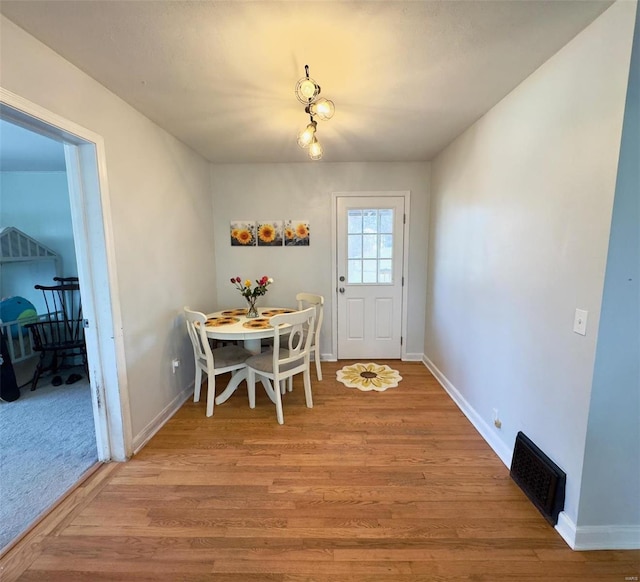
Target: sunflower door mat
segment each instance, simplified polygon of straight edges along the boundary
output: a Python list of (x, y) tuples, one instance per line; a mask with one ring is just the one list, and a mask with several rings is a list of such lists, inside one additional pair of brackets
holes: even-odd
[(344, 367), (336, 372), (337, 380), (350, 388), (356, 388), (362, 391), (384, 391), (390, 388), (397, 387), (402, 378), (398, 372), (386, 365), (381, 365), (374, 363), (356, 363)]

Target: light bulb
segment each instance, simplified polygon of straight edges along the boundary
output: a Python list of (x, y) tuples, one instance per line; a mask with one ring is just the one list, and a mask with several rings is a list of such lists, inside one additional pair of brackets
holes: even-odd
[(322, 120), (328, 120), (334, 115), (335, 111), (335, 106), (333, 102), (325, 98), (321, 98), (309, 106), (309, 110), (310, 114), (317, 117)]
[(314, 136), (313, 140), (309, 148), (309, 157), (313, 160), (318, 160), (322, 158), (323, 151), (320, 144)]
[(299, 134), (297, 142), (301, 148), (306, 148), (310, 146), (314, 139), (314, 135), (316, 130), (316, 122), (312, 122), (307, 125), (305, 129)]
[(315, 99), (320, 92), (320, 88), (312, 78), (304, 77), (298, 81), (295, 90), (296, 96), (299, 101), (305, 104), (307, 104)]
[(309, 79), (305, 79), (300, 85), (300, 93), (307, 99), (312, 98), (316, 91), (316, 85)]

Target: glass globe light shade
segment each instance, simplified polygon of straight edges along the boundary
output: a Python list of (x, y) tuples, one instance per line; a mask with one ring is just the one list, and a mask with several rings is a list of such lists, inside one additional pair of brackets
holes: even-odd
[(309, 148), (309, 155), (310, 159), (314, 160), (318, 160), (322, 158), (323, 151), (321, 145), (314, 136), (312, 143)]
[(309, 110), (310, 114), (322, 120), (327, 120), (333, 117), (335, 110), (335, 106), (333, 102), (325, 98), (321, 98), (313, 103), (309, 106)]
[(299, 134), (297, 142), (301, 148), (305, 148), (309, 147), (312, 143), (314, 139), (314, 135), (316, 131), (316, 121), (308, 124), (304, 130)]
[(314, 101), (317, 96), (320, 92), (320, 88), (314, 80), (308, 77), (304, 77), (298, 81), (295, 90), (297, 99), (302, 103), (307, 104)]

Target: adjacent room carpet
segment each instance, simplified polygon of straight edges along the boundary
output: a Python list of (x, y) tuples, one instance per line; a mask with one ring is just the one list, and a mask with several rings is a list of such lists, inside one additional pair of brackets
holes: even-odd
[[(0, 402), (0, 550), (24, 531), (61, 496), (78, 481), (81, 475), (97, 462), (97, 449), (91, 399), (91, 390), (85, 375), (81, 380), (69, 385), (51, 386), (51, 376), (43, 378), (35, 391), (30, 391), (28, 386), (22, 388), (20, 398), (12, 403)], [(65, 380), (74, 370), (62, 374)]]
[(356, 388), (362, 391), (383, 391), (393, 387), (397, 387), (402, 378), (398, 372), (386, 365), (381, 365), (374, 363), (355, 363), (344, 367), (336, 372), (337, 380), (346, 386), (352, 388)]

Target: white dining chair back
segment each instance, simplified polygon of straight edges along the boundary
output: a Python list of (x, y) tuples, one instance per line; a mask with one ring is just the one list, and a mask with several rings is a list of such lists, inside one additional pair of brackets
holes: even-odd
[(215, 397), (215, 376), (228, 372), (234, 373), (245, 367), (245, 361), (252, 354), (242, 347), (231, 345), (212, 349), (207, 338), (205, 328), (207, 319), (204, 313), (193, 311), (188, 307), (184, 307), (184, 315), (189, 336), (193, 347), (195, 363), (195, 371), (194, 402), (198, 402), (200, 397), (202, 378), (202, 372), (206, 373), (208, 382), (206, 416), (211, 417), (214, 411)]
[(296, 295), (296, 299), (298, 303), (298, 310), (300, 311), (313, 306), (316, 312), (315, 330), (312, 336), (311, 350), (314, 354), (314, 358), (317, 378), (320, 382), (322, 379), (322, 373), (320, 359), (320, 335), (323, 319), (324, 297), (320, 295), (303, 292)]
[(316, 315), (315, 309), (311, 307), (302, 311), (277, 315), (270, 318), (269, 323), (274, 329), (273, 351), (265, 352), (251, 357), (246, 361), (248, 380), (250, 407), (255, 407), (255, 378), (256, 374), (267, 380), (272, 382), (270, 393), (275, 401), (277, 420), (279, 424), (284, 424), (281, 387), (286, 379), (291, 379), (295, 375), (302, 373), (305, 393), (306, 407), (313, 408), (310, 374), (310, 354)]

